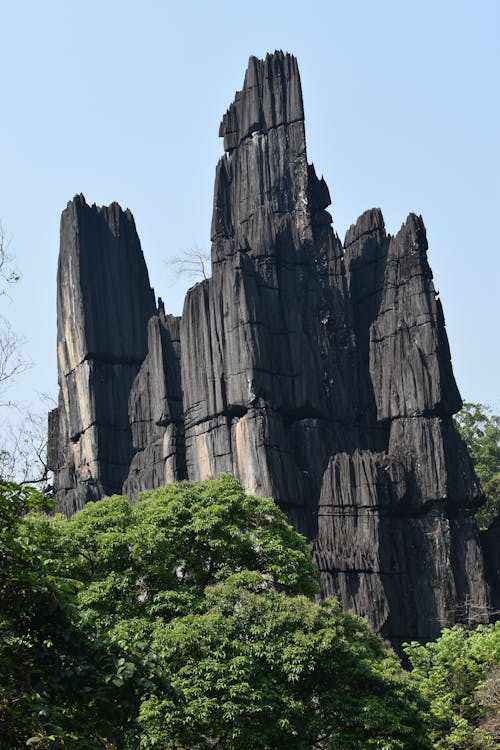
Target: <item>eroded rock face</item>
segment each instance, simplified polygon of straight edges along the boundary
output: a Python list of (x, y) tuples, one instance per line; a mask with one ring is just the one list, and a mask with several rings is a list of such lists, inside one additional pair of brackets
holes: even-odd
[(179, 330), (180, 318), (165, 314), (163, 304), (160, 299), (159, 312), (148, 321), (148, 353), (132, 385), (129, 400), (129, 415), (133, 445), (135, 452), (123, 491), (132, 501), (136, 500), (140, 491), (187, 478), (185, 454), (183, 409), (180, 373), (180, 337)]
[(224, 117), (220, 131), (227, 152), (217, 165), (212, 233), (212, 278), (188, 292), (182, 317), (181, 333), (188, 475), (201, 479), (225, 471), (237, 473), (251, 491), (271, 496), (292, 515), (302, 532), (313, 533), (314, 513), (299, 511), (317, 503), (322, 477), (341, 425), (353, 423), (357, 407), (355, 342), (341, 244), (330, 227), (331, 218), (324, 209), (330, 201), (327, 187), (307, 163), (302, 100), (296, 60), (278, 53), (262, 61), (251, 58), (244, 86)]
[(131, 386), (147, 353), (147, 324), (156, 309), (154, 297), (132, 215), (129, 211), (123, 212), (116, 203), (108, 207), (88, 206), (81, 194), (68, 204), (61, 217), (61, 239), (57, 288), (59, 406), (50, 416), (49, 463), (55, 474), (56, 503), (59, 510), (71, 514), (89, 500), (121, 491), (134, 452), (128, 414), (128, 403)]
[(172, 480), (211, 478), (224, 471), (236, 474), (249, 492), (274, 497), (297, 528), (307, 536), (320, 571), (323, 595), (340, 597), (345, 607), (367, 616), (373, 629), (396, 643), (409, 638), (429, 639), (455, 620), (487, 620), (489, 601), (478, 534), (471, 514), (483, 498), (469, 458), (450, 418), (462, 405), (453, 376), (441, 305), (433, 287), (423, 220), (411, 213), (396, 236), (387, 235), (381, 211), (370, 209), (348, 231), (343, 245), (332, 229), (327, 186), (307, 160), (300, 79), (295, 58), (277, 52), (263, 60), (251, 58), (243, 86), (223, 118), (220, 130), (225, 152), (216, 169), (212, 231), (212, 276), (188, 291), (180, 320), (156, 309), (131, 216), (114, 205), (106, 209), (89, 208), (79, 197), (63, 213), (58, 304), (60, 407), (50, 418), (50, 463), (54, 467), (58, 506), (69, 513), (88, 499), (122, 488), (134, 501), (140, 491)]

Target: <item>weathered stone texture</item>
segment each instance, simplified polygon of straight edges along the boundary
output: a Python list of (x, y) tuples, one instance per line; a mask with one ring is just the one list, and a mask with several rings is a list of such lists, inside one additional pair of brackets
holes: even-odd
[(412, 491), (415, 484), (415, 478), (404, 465), (385, 453), (361, 452), (357, 450), (352, 454), (341, 453), (332, 458), (325, 474), (318, 510), (318, 535), (313, 546), (314, 558), (320, 570), (322, 591), (326, 594), (340, 597), (345, 607), (368, 617), (374, 629), (396, 644), (408, 639), (408, 623), (421, 640), (436, 637), (439, 629), (473, 613), (480, 618), (485, 616), (488, 605), (481, 551), (474, 522), (466, 513), (460, 520), (449, 513), (445, 502), (430, 502), (425, 512), (416, 512)]
[(132, 385), (129, 401), (129, 416), (135, 453), (123, 489), (132, 501), (136, 500), (140, 491), (187, 478), (185, 458), (183, 406), (180, 373), (180, 349), (179, 318), (164, 313), (163, 304), (160, 299), (159, 312), (148, 321), (148, 353)]
[(61, 245), (58, 270), (57, 329), (58, 368), (60, 393), (58, 411), (51, 416), (52, 438), (49, 444), (50, 467), (54, 470), (57, 507), (69, 514), (82, 506), (86, 501), (120, 491), (128, 472), (133, 450), (128, 414), (128, 401), (131, 387), (147, 351), (147, 322), (155, 310), (154, 297), (132, 215), (129, 211), (123, 212), (116, 203), (108, 207), (88, 206), (81, 194), (68, 204), (61, 217)]
[[(481, 549), (472, 514), (483, 498), (464, 445), (452, 425), (452, 414), (462, 406), (453, 375), (442, 310), (433, 286), (423, 220), (411, 213), (395, 237), (387, 234), (380, 209), (367, 210), (348, 231), (343, 245), (331, 227), (329, 189), (307, 160), (300, 79), (295, 58), (278, 52), (261, 60), (251, 57), (243, 86), (219, 126), (225, 152), (216, 169), (212, 226), (212, 276), (188, 290), (181, 319), (157, 311), (131, 216), (117, 207), (89, 208), (80, 196), (70, 203), (62, 218), (58, 311), (60, 406), (50, 419), (50, 462), (55, 470), (58, 507), (69, 513), (88, 499), (122, 488), (134, 501), (141, 490), (177, 479), (213, 478), (222, 471), (235, 473), (250, 492), (274, 497), (294, 525), (307, 536), (321, 572), (322, 593), (339, 597), (346, 607), (367, 616), (373, 629), (396, 643), (409, 638), (432, 639), (443, 625), (487, 619), (489, 602)], [(488, 571), (498, 566), (489, 541)]]
[[(182, 359), (188, 474), (196, 477), (213, 476), (221, 470), (236, 472), (253, 491), (272, 495), (284, 507), (303, 506), (318, 494), (335, 431), (327, 423), (334, 421), (352, 422), (356, 407), (355, 348), (341, 244), (330, 227), (330, 218), (324, 209), (329, 202), (328, 188), (307, 164), (302, 101), (295, 59), (277, 54), (260, 61), (251, 58), (243, 92), (239, 92), (220, 126), (227, 153), (217, 167), (212, 235), (212, 278), (188, 292), (181, 322)], [(309, 516), (303, 516), (301, 528), (310, 528)], [(316, 449), (303, 450), (304, 442)]]
[(500, 614), (500, 516), (497, 516), (488, 530), (481, 532), (481, 540), (484, 553), (486, 571), (488, 580), (490, 584), (491, 609), (497, 618)]
[(383, 288), (377, 316), (370, 328), (370, 370), (379, 420), (428, 414), (452, 414), (460, 409), (462, 404), (453, 376), (448, 345), (440, 302), (436, 298), (426, 254), (427, 244), (425, 229), (421, 218), (411, 214), (396, 236), (389, 238)]

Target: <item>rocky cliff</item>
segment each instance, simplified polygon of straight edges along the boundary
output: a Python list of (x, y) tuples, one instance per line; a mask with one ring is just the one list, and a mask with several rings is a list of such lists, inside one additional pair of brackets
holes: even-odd
[(213, 477), (224, 471), (236, 474), (249, 492), (273, 497), (308, 540), (321, 573), (322, 593), (339, 597), (345, 606), (367, 616), (374, 630), (392, 640), (433, 638), (441, 627), (465, 618), (486, 619), (489, 602), (481, 549), (472, 513), (483, 498), (466, 451), (451, 421), (462, 404), (453, 376), (441, 304), (436, 295), (427, 259), (424, 221), (411, 213), (396, 236), (387, 235), (380, 210), (369, 210), (349, 229), (343, 245), (331, 227), (329, 188), (307, 161), (301, 86), (296, 59), (280, 52), (259, 60), (251, 57), (243, 85), (221, 121), (225, 152), (216, 169), (212, 226), (212, 277), (188, 290), (181, 319), (166, 315), (161, 302), (157, 310), (131, 215), (114, 204), (108, 208), (89, 208), (80, 195), (63, 212), (58, 284), (59, 407), (51, 414), (49, 452), (59, 509), (69, 513), (90, 499), (123, 489), (134, 502), (139, 491), (177, 479)]
[(89, 500), (121, 491), (134, 453), (128, 413), (128, 404), (131, 387), (147, 354), (147, 323), (156, 310), (154, 297), (132, 215), (115, 204), (108, 207), (88, 206), (81, 195), (73, 199), (62, 214), (57, 286), (57, 335), (59, 407), (50, 414), (48, 455), (49, 465), (54, 468), (57, 508), (70, 514)]

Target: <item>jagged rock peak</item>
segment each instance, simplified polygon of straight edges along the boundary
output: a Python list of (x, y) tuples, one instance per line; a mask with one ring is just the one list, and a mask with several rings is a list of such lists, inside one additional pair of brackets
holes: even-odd
[(212, 264), (217, 263), (229, 248), (216, 242), (230, 239), (238, 250), (251, 251), (255, 257), (267, 254), (267, 247), (275, 245), (278, 234), (287, 214), (294, 225), (300, 244), (310, 239), (308, 207), (309, 192), (308, 177), (314, 185), (311, 193), (313, 202), (322, 207), (329, 202), (329, 194), (324, 181), (318, 180), (313, 170), (308, 169), (306, 150), (303, 105), (297, 62), (293, 56), (277, 51), (263, 60), (251, 58), (242, 91), (236, 93), (234, 101), (226, 112), (219, 132), (224, 138), (225, 153), (219, 161), (216, 173), (211, 237), (215, 244), (212, 248)]
[(72, 210), (77, 212), (90, 210), (98, 215), (102, 215), (107, 222), (111, 231), (119, 229), (121, 219), (124, 217), (136, 231), (134, 216), (129, 208), (123, 209), (118, 202), (113, 201), (108, 205), (100, 206), (95, 203), (88, 204), (82, 192), (74, 196), (67, 204), (66, 209)]
[[(295, 57), (278, 51), (262, 60), (251, 57), (243, 86), (224, 116), (220, 130), (225, 149), (216, 170), (212, 232), (212, 276), (188, 290), (181, 319), (166, 315), (161, 298), (156, 306), (131, 214), (117, 206), (91, 207), (78, 195), (63, 213), (58, 295), (59, 408), (51, 414), (49, 449), (58, 509), (69, 514), (88, 501), (122, 489), (133, 501), (141, 491), (178, 479), (214, 478), (224, 470), (238, 475), (247, 491), (274, 498), (296, 528), (307, 536), (320, 570), (322, 595), (339, 597), (345, 607), (367, 616), (373, 629), (395, 642), (434, 638), (444, 625), (488, 619), (488, 592), (473, 510), (481, 502), (481, 491), (451, 417), (462, 405), (453, 375), (441, 304), (436, 296), (427, 259), (427, 241), (423, 219), (411, 213), (395, 237), (387, 234), (380, 209), (370, 208), (348, 229), (344, 248), (332, 229), (327, 184), (307, 162), (303, 104)], [(485, 540), (490, 576), (499, 570), (496, 536)]]
[[(150, 286), (149, 277), (132, 213), (128, 209), (124, 212), (116, 201), (108, 206), (88, 205), (81, 193), (68, 203), (61, 217), (61, 241), (58, 271), (58, 304), (60, 311), (58, 322), (74, 328), (72, 337), (58, 327), (58, 339), (68, 347), (71, 342), (79, 342), (79, 357), (71, 357), (71, 369), (86, 357), (95, 357), (113, 361), (141, 363), (145, 356), (144, 332), (147, 321), (156, 310), (153, 291)], [(104, 319), (108, 325), (101, 325)]]
[(346, 233), (344, 244), (344, 248), (348, 248), (363, 237), (368, 237), (372, 235), (385, 236), (385, 226), (383, 216), (380, 208), (373, 208), (366, 211), (359, 217), (355, 223), (350, 226)]
[(277, 51), (272, 54), (268, 54), (263, 61), (255, 57), (250, 57), (244, 81), (243, 89), (235, 93), (235, 99), (228, 109), (222, 120), (218, 134), (224, 138), (224, 149), (230, 152), (245, 138), (256, 132), (265, 133), (274, 127), (304, 119), (304, 115), (300, 77), (296, 58), (290, 54)]
[(454, 379), (449, 348), (441, 305), (436, 296), (427, 257), (428, 246), (425, 227), (422, 218), (411, 213), (398, 232), (388, 243), (384, 285), (377, 317), (370, 331), (370, 365), (379, 420), (420, 415), (451, 416), (461, 408), (462, 402)]

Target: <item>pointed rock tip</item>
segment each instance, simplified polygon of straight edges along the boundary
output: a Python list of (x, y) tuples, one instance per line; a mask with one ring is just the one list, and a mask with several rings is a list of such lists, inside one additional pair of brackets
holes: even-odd
[(273, 52), (267, 52), (265, 58), (260, 58), (254, 55), (250, 55), (244, 78), (243, 91), (247, 90), (262, 82), (264, 72), (277, 67), (286, 68), (292, 71), (292, 75), (298, 75), (298, 66), (296, 57), (292, 54), (281, 50), (276, 50)]
[(402, 224), (399, 230), (391, 239), (389, 250), (389, 255), (397, 257), (402, 257), (415, 252), (418, 254), (426, 255), (428, 249), (428, 245), (425, 226), (422, 217), (410, 212), (406, 219)]
[(396, 236), (396, 239), (410, 236), (427, 250), (427, 242), (425, 225), (422, 216), (414, 213), (410, 212), (405, 220), (402, 224), (400, 229)]
[(304, 119), (303, 104), (300, 77), (296, 57), (280, 50), (266, 55), (265, 60), (250, 56), (242, 90), (236, 92), (233, 100), (223, 117), (219, 129), (219, 136), (224, 138), (224, 149), (229, 153), (235, 149), (243, 139), (256, 132), (266, 133), (270, 128), (298, 121)]
[(84, 196), (83, 193), (79, 193), (74, 195), (73, 198), (68, 201), (66, 207), (69, 208), (73, 205), (87, 206), (88, 205)]
[(292, 53), (286, 52), (280, 49), (273, 52), (268, 52), (265, 57), (264, 62), (271, 62), (275, 60), (281, 62), (288, 61), (296, 65), (297, 61), (296, 57)]
[(308, 164), (308, 189), (309, 207), (314, 210), (325, 210), (331, 203), (331, 197), (324, 177), (318, 178), (314, 165), (314, 163)]
[(264, 64), (270, 62), (274, 60), (279, 61), (289, 60), (296, 63), (296, 57), (292, 53), (286, 52), (280, 49), (277, 49), (272, 52), (267, 52), (264, 58), (261, 58), (256, 55), (250, 55), (247, 67), (247, 69), (251, 67), (256, 64)]
[(111, 209), (112, 210), (117, 210), (122, 213), (132, 216), (132, 212), (129, 208), (123, 209), (117, 201), (113, 201), (107, 205), (99, 205), (94, 202), (91, 204), (87, 203), (86, 199), (83, 193), (76, 194), (68, 203), (66, 207), (77, 206), (85, 207), (93, 209), (99, 212)]
[(75, 195), (67, 204), (61, 215), (61, 229), (68, 222), (76, 221), (77, 223), (88, 221), (91, 214), (103, 217), (105, 222), (109, 224), (110, 222), (118, 225), (122, 223), (123, 219), (135, 229), (135, 220), (133, 214), (129, 208), (123, 210), (119, 203), (114, 201), (107, 205), (100, 206), (95, 203), (89, 204), (82, 193)]
[(385, 225), (383, 215), (380, 208), (372, 208), (367, 210), (359, 216), (355, 223), (350, 226), (346, 233), (344, 247), (347, 247), (357, 241), (361, 236), (374, 233), (378, 231), (385, 235)]
[(63, 231), (63, 227), (69, 222), (70, 223), (78, 219), (79, 215), (87, 209), (89, 208), (83, 193), (74, 194), (73, 198), (68, 201), (65, 207), (62, 211), (60, 220), (61, 232)]
[(410, 231), (419, 230), (422, 228), (425, 229), (425, 227), (422, 216), (418, 215), (411, 211), (407, 216), (405, 221), (401, 224), (401, 230), (405, 229)]

